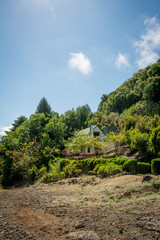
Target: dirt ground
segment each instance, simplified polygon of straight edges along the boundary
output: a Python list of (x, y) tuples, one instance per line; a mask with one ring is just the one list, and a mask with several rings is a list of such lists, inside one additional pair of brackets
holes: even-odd
[(113, 177), (109, 177), (104, 179), (94, 176), (85, 176), (63, 180), (56, 183), (44, 184), (27, 187), (10, 189), (6, 190), (0, 189), (0, 240), (21, 240), (25, 239), (44, 240), (63, 240), (67, 239), (76, 240), (115, 240), (122, 239), (129, 240), (136, 239), (141, 240), (160, 239), (160, 184), (160, 177), (154, 175), (150, 181), (142, 181), (144, 175), (118, 175)]

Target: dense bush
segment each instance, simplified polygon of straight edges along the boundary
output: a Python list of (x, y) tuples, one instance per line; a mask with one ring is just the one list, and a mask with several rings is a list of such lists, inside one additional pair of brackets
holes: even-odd
[(100, 165), (105, 164), (111, 161), (110, 159), (104, 158), (90, 158), (82, 160), (81, 161), (83, 167), (83, 170), (84, 172), (93, 171), (96, 166), (96, 165), (100, 164), (102, 164)]
[(120, 165), (122, 165), (127, 161), (129, 160), (126, 158), (117, 158), (112, 160), (115, 164)]
[(12, 186), (23, 179), (23, 177), (21, 173), (20, 168), (14, 168), (13, 165), (13, 159), (11, 157), (7, 156), (6, 157), (2, 171), (1, 180), (2, 184), (4, 188), (11, 186)]
[(74, 177), (80, 174), (81, 172), (81, 170), (79, 169), (77, 169), (77, 165), (75, 163), (71, 163), (67, 165), (63, 168), (63, 172), (64, 171), (66, 177)]
[(151, 172), (154, 174), (160, 174), (160, 158), (156, 158), (158, 159), (153, 159), (151, 162)]
[(118, 173), (122, 172), (122, 166), (119, 166), (119, 165), (112, 163), (110, 163), (106, 165), (100, 165), (97, 171), (98, 172), (96, 173), (102, 177), (106, 177), (110, 175), (114, 175)]
[(128, 160), (124, 162), (123, 166), (123, 170), (128, 172), (137, 173), (137, 160), (135, 159), (130, 159), (132, 160)]
[(137, 164), (137, 173), (145, 174), (150, 173), (151, 173), (151, 164), (147, 163), (139, 162)]
[(160, 150), (160, 126), (157, 126), (159, 127), (153, 129), (151, 133), (150, 140), (151, 148), (153, 152), (154, 153), (158, 153)]

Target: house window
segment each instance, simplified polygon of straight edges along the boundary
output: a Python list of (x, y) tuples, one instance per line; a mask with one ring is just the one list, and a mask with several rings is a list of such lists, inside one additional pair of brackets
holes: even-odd
[(88, 153), (90, 153), (90, 147), (88, 147)]
[(97, 131), (93, 132), (94, 137), (100, 136), (100, 132), (95, 132)]

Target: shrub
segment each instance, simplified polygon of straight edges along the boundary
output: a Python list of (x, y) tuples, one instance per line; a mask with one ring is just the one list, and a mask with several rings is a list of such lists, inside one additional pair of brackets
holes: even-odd
[(113, 163), (110, 163), (106, 165), (101, 165), (98, 170), (97, 173), (99, 175), (103, 177), (106, 177), (110, 175), (114, 175), (118, 173), (122, 172), (122, 167), (118, 165)]
[(53, 181), (57, 181), (60, 177), (60, 175), (58, 173), (54, 172), (47, 172), (41, 177), (40, 182), (45, 183), (47, 183)]
[(123, 165), (123, 169), (124, 171), (136, 173), (137, 171), (137, 160), (133, 159), (125, 161)]
[(150, 143), (152, 151), (152, 152), (156, 154), (157, 153), (160, 151), (160, 126), (157, 126), (159, 127), (153, 129), (151, 133), (150, 139)]
[(60, 166), (61, 171), (66, 165), (70, 163), (71, 160), (63, 158), (58, 159), (57, 157), (56, 161), (58, 162), (59, 160)]
[(39, 171), (35, 165), (33, 163), (32, 167), (31, 167), (27, 169), (27, 173), (25, 175), (26, 179), (32, 181), (33, 183), (38, 175)]
[(118, 165), (122, 165), (127, 161), (129, 160), (126, 158), (118, 158), (113, 160), (115, 164), (116, 163)]
[(110, 161), (110, 159), (102, 158), (88, 158), (90, 159), (85, 159), (81, 161), (82, 163), (82, 165), (83, 171), (87, 172), (89, 171), (93, 171), (94, 168), (99, 164), (105, 164)]
[(138, 164), (137, 162), (137, 172), (143, 174), (151, 173), (151, 165), (148, 163), (139, 162)]
[(146, 133), (141, 133), (139, 129), (134, 129), (133, 132), (130, 137), (130, 142), (131, 140), (130, 145), (131, 149), (136, 149), (143, 152), (144, 151), (147, 149), (148, 145), (148, 134)]
[(65, 172), (66, 177), (71, 177), (76, 176), (76, 172), (77, 168), (76, 169), (76, 164), (73, 164), (71, 163), (67, 165), (63, 168), (64, 174)]
[(156, 174), (160, 174), (160, 158), (156, 158), (158, 159), (153, 159), (151, 162), (151, 173)]

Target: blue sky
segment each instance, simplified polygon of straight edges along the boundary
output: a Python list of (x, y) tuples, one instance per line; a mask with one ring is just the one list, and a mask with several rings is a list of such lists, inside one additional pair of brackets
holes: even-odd
[(0, 107), (1, 111), (0, 118), (0, 135), (20, 116), (25, 115), (27, 118), (36, 111), (37, 106), (42, 97), (46, 98), (53, 110), (61, 114), (68, 110), (88, 103), (94, 113), (97, 110), (102, 94), (108, 94), (113, 91), (129, 78), (139, 69), (147, 66), (157, 61), (160, 55), (160, 0), (50, 0), (0, 0)]

